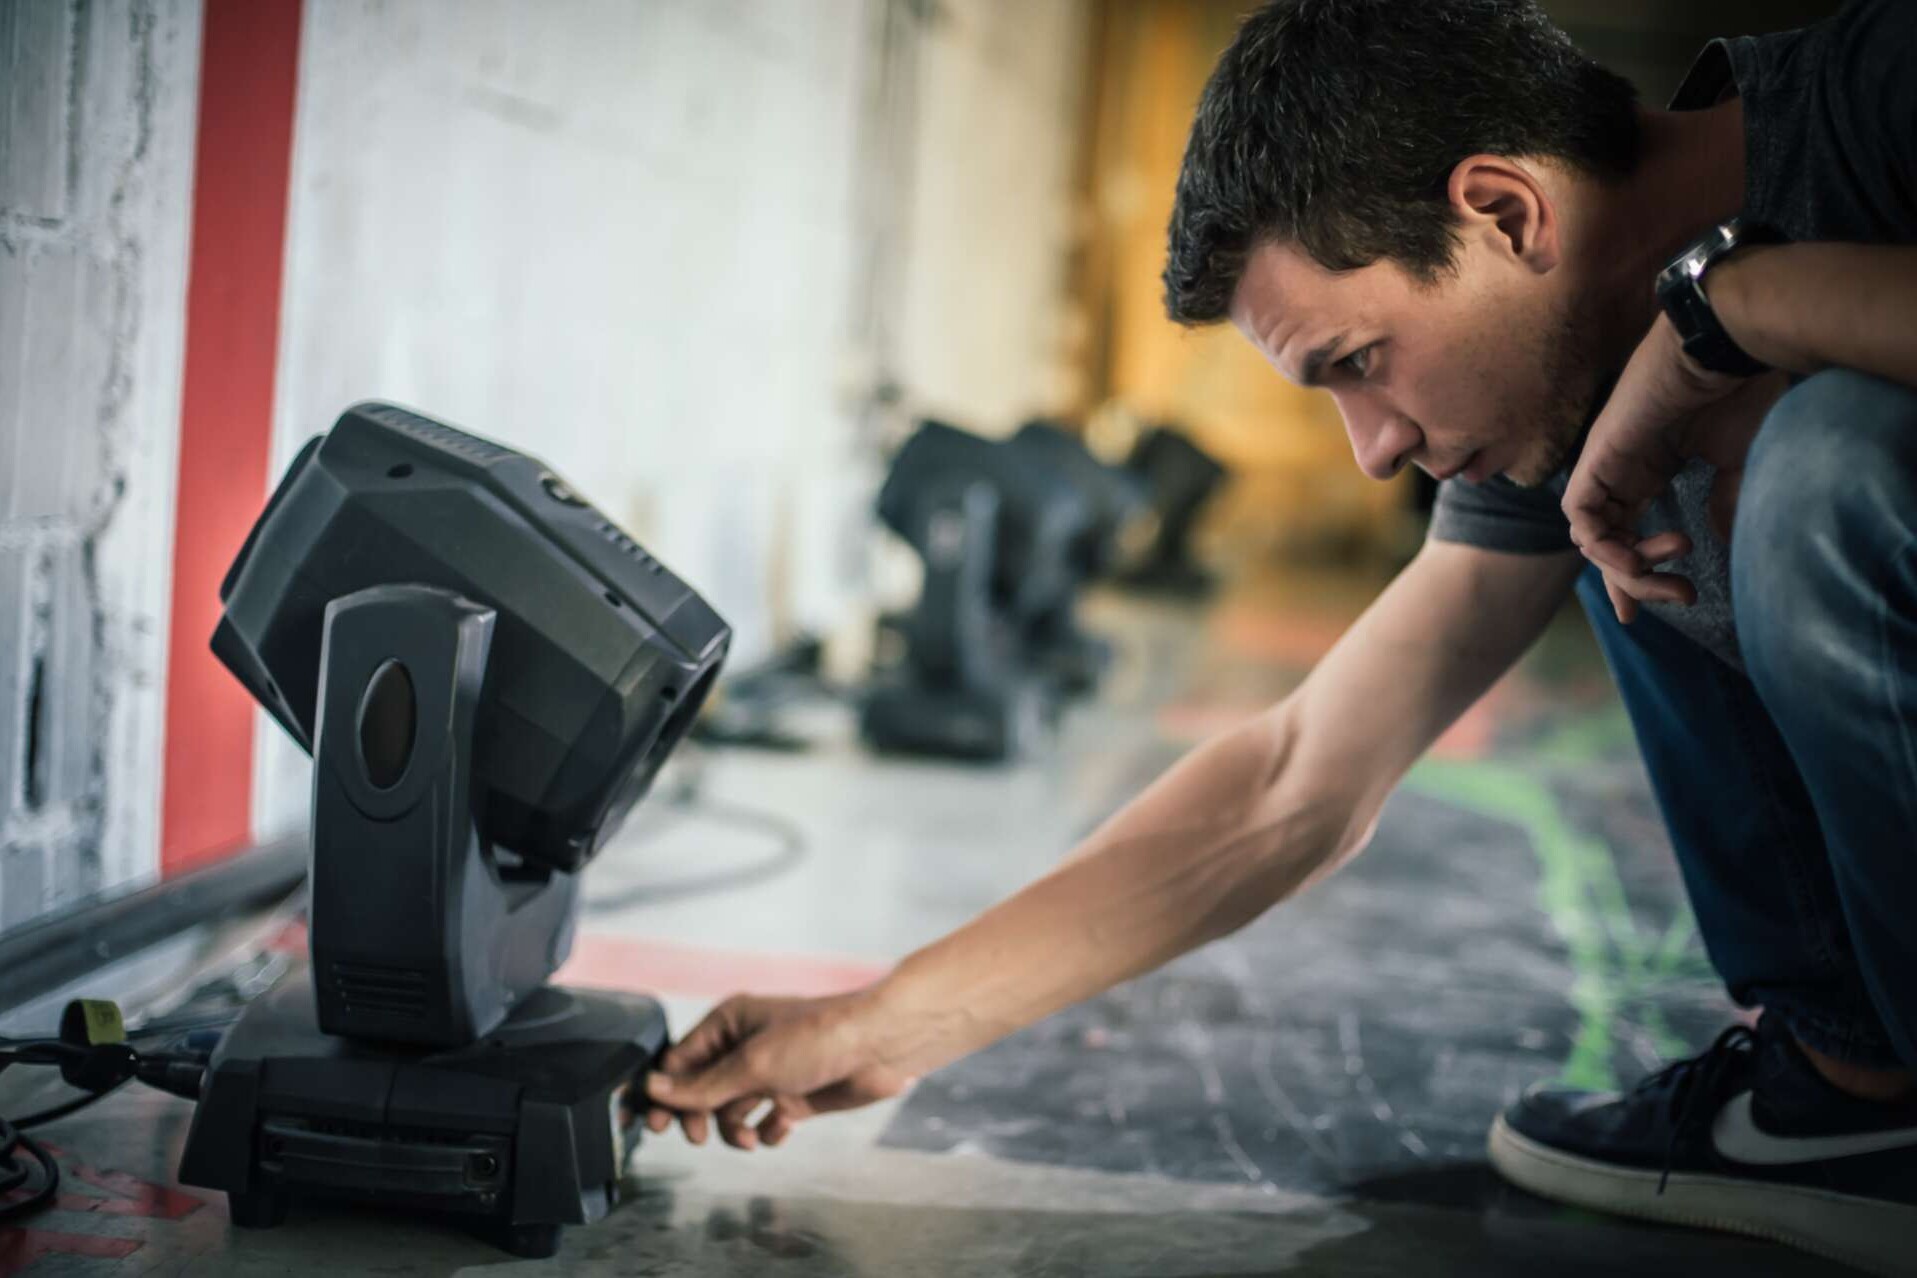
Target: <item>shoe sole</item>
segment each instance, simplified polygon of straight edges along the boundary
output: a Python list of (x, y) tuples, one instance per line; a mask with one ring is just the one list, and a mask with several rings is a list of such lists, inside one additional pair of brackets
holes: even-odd
[(1487, 1146), (1491, 1163), (1509, 1182), (1543, 1197), (1604, 1212), (1660, 1222), (1732, 1232), (1779, 1242), (1881, 1275), (1917, 1276), (1917, 1208), (1806, 1187), (1695, 1173), (1672, 1173), (1662, 1195), (1658, 1194), (1659, 1172), (1615, 1165), (1561, 1151), (1518, 1133), (1500, 1115), (1491, 1128)]

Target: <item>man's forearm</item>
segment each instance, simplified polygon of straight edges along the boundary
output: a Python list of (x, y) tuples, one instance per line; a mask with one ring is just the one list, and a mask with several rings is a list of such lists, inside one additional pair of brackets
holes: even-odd
[(1307, 787), (1280, 783), (1291, 751), (1290, 716), (1282, 706), (1200, 747), (1090, 836), (1085, 845), (1054, 871), (952, 934), (907, 958), (874, 993), (888, 1040), (879, 1047), (888, 1064), (912, 1075), (934, 1068), (1243, 925), (1295, 888), (1344, 846), (1349, 808), (1328, 791), (1309, 803), (1293, 797)]
[(1755, 358), (1792, 372), (1807, 374), (1829, 367), (1846, 367), (1917, 386), (1917, 247), (1821, 243), (1755, 247), (1733, 256), (1709, 273), (1707, 287), (1712, 307), (1729, 336)]

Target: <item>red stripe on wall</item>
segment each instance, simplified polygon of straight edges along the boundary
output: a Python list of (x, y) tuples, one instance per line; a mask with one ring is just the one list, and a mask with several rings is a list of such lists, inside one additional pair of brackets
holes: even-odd
[(216, 859), (246, 842), (250, 836), (254, 719), (252, 700), (209, 652), (208, 642), (219, 616), (218, 585), (266, 495), (302, 0), (206, 0), (197, 131), (166, 697), (161, 867), (164, 876)]

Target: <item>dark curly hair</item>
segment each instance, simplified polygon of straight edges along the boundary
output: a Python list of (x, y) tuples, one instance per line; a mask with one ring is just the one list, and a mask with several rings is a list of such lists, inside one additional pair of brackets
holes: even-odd
[(1629, 82), (1585, 57), (1531, 0), (1274, 0), (1245, 20), (1208, 81), (1198, 107), (1179, 176), (1163, 279), (1167, 314), (1182, 325), (1208, 324), (1225, 318), (1248, 254), (1266, 240), (1295, 242), (1318, 264), (1337, 272), (1392, 259), (1425, 283), (1438, 279), (1453, 261), (1456, 228), (1445, 189), (1455, 163), (1475, 153), (1556, 158), (1607, 181), (1630, 173), (1638, 152), (1637, 94)]

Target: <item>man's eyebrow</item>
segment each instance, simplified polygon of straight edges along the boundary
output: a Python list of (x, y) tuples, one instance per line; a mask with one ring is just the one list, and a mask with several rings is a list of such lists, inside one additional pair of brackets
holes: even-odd
[(1305, 355), (1298, 381), (1299, 385), (1305, 387), (1316, 387), (1322, 384), (1322, 372), (1325, 364), (1344, 341), (1344, 334), (1340, 335), (1312, 350)]

